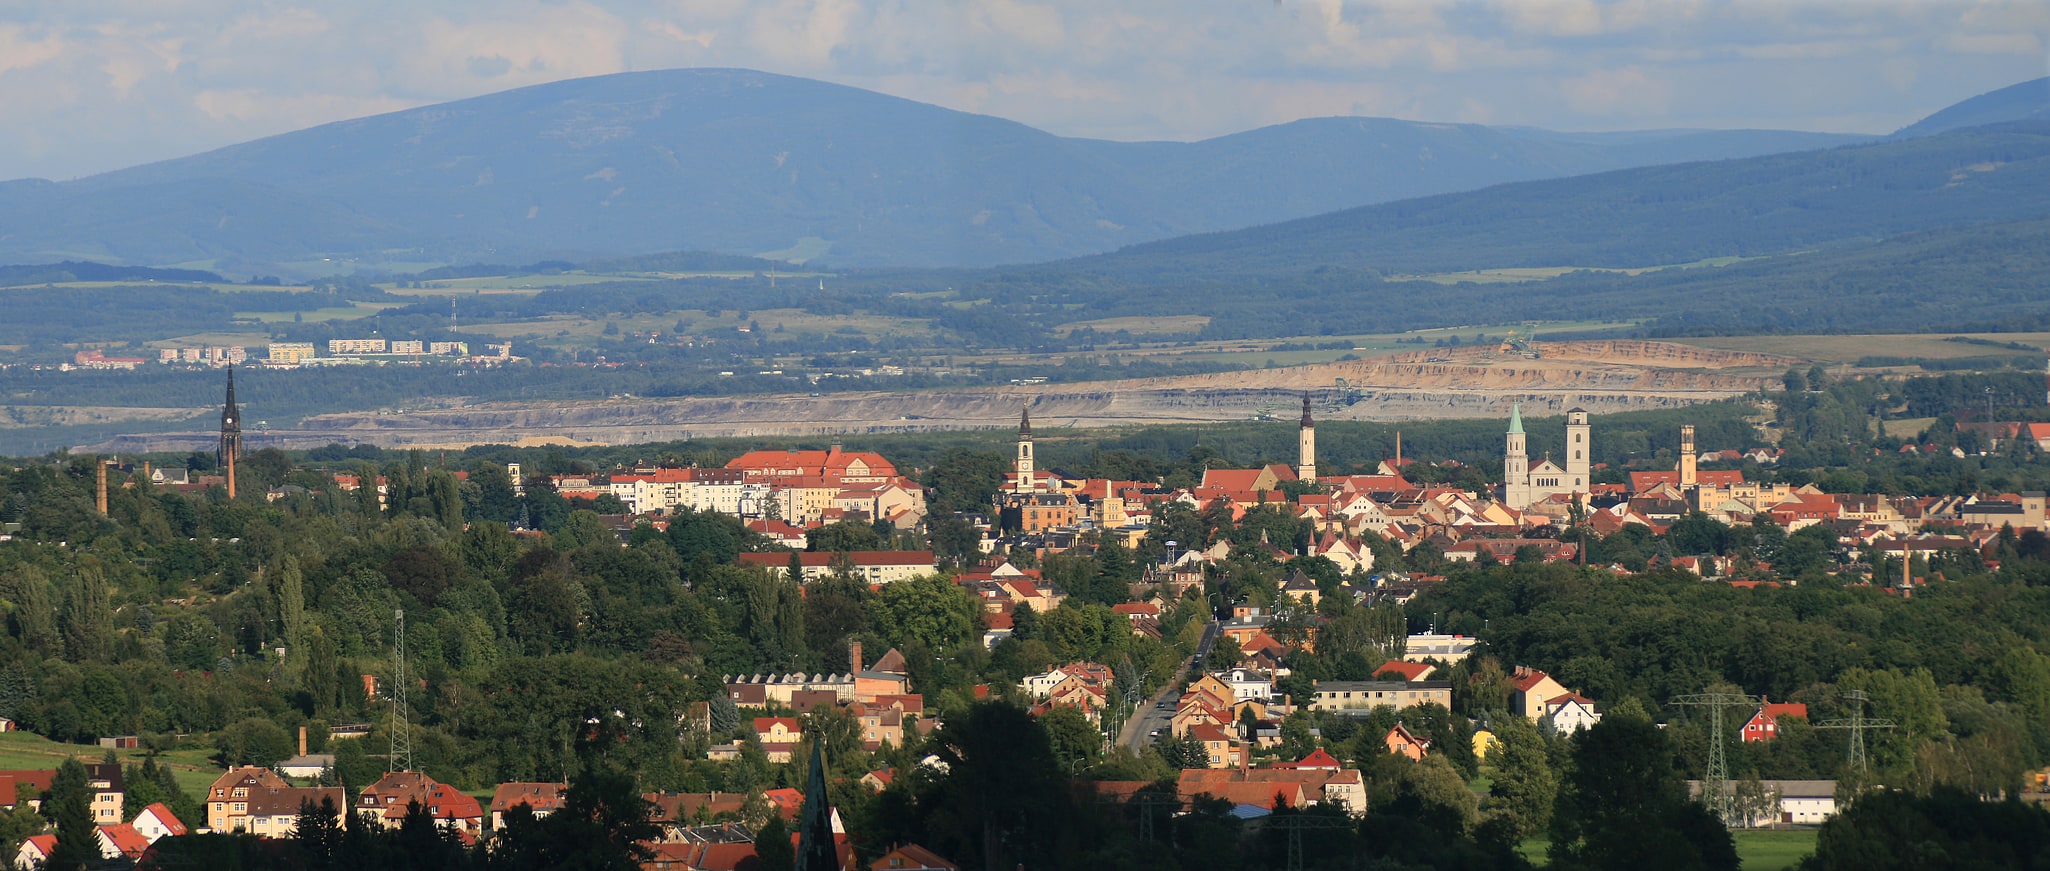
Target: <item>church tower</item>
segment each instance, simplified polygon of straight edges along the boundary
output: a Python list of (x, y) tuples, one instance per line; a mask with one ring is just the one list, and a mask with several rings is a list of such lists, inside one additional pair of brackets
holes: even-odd
[(1512, 415), (1506, 437), (1505, 447), (1503, 500), (1509, 507), (1521, 510), (1532, 502), (1525, 431), (1521, 422), (1519, 405), (1512, 403)]
[(227, 495), (231, 499), (235, 498), (237, 486), (236, 468), (242, 444), (239, 422), (241, 414), (235, 395), (233, 366), (228, 369), (226, 396), (221, 419), (221, 432), (217, 460), (219, 464), (225, 471)]
[(1033, 437), (1030, 424), (1028, 407), (1021, 414), (1021, 421), (1019, 429), (1015, 467), (1016, 479), (1014, 490), (1019, 493), (1033, 493), (1036, 489), (1033, 452)]
[(1681, 427), (1678, 473), (1679, 485), (1682, 489), (1695, 488), (1698, 484), (1697, 459), (1694, 427), (1690, 424)]
[(1303, 396), (1303, 408), (1299, 431), (1299, 459), (1296, 470), (1298, 479), (1305, 482), (1314, 483), (1317, 479), (1315, 457), (1315, 440), (1314, 421), (1312, 417), (1310, 394), (1306, 391)]
[(1583, 408), (1576, 407), (1568, 411), (1566, 431), (1567, 435), (1566, 484), (1569, 491), (1584, 500), (1591, 491), (1590, 479), (1591, 457), (1591, 432), (1587, 413)]

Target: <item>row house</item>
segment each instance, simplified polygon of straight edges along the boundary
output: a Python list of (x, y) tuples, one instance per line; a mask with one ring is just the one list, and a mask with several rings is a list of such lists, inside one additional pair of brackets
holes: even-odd
[[(1217, 797), (1271, 809), (1277, 806), (1276, 797), (1283, 799), (1288, 807), (1331, 805), (1354, 817), (1363, 816), (1367, 810), (1367, 797), (1362, 771), (1342, 767), (1338, 761), (1319, 749), (1299, 763), (1280, 763), (1262, 768), (1192, 769), (1182, 771), (1177, 780), (1177, 792), (1190, 798), (1206, 793)], [(1237, 801), (1250, 795), (1253, 800)]]
[(1436, 704), (1449, 709), (1451, 683), (1443, 681), (1406, 681), (1316, 681), (1312, 704), (1318, 709), (1346, 713), (1362, 713), (1381, 707), (1388, 707), (1398, 710), (1425, 704)]
[(737, 556), (739, 565), (760, 568), (780, 576), (787, 574), (793, 558), (799, 563), (803, 582), (814, 582), (831, 576), (844, 568), (852, 578), (874, 587), (931, 574), (938, 569), (934, 551), (921, 551), (769, 552), (742, 553)]
[(850, 645), (850, 672), (835, 675), (794, 673), (765, 675), (728, 675), (724, 677), (729, 699), (740, 707), (765, 707), (772, 702), (792, 708), (795, 694), (810, 691), (831, 692), (839, 705), (854, 702), (871, 703), (883, 698), (909, 695), (911, 691), (904, 655), (893, 648), (871, 666), (864, 668), (859, 642)]

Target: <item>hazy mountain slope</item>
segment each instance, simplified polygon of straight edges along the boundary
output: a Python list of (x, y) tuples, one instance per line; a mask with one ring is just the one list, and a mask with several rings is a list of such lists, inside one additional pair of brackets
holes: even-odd
[(0, 263), (83, 256), (135, 263), (203, 263), (250, 271), (327, 256), (363, 262), (504, 262), (690, 249), (752, 254), (796, 248), (837, 264), (980, 265), (1073, 256), (1171, 236), (1277, 221), (1367, 203), (1674, 160), (1740, 156), (1841, 143), (1859, 138), (1769, 131), (1650, 131), (1633, 134), (1577, 134), (1357, 118), (1312, 119), (1194, 143), (1121, 143), (1060, 137), (1002, 119), (963, 113), (843, 86), (742, 70), (671, 70), (572, 80), (328, 125), (66, 183), (0, 184)]
[(1989, 92), (1952, 105), (1896, 132), (1895, 138), (1926, 136), (1962, 128), (2025, 120), (2050, 118), (2050, 77), (2044, 77)]
[(1391, 275), (1511, 267), (1578, 266), (1628, 267), (1673, 264), (1718, 257), (1753, 256), (1943, 227), (2050, 217), (2050, 120), (1966, 129), (1932, 137), (1724, 161), (1640, 168), (1579, 177), (1503, 185), (1485, 190), (1382, 204), (1238, 231), (1182, 237), (1036, 269), (1043, 274), (1097, 274), (1133, 281), (1179, 281), (1199, 276), (1270, 276), (1295, 274), (1323, 266), (1368, 269)]

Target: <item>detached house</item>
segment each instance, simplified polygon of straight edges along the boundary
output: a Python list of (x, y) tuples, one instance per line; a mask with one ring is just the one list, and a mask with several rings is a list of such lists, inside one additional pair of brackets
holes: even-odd
[(1769, 740), (1778, 736), (1778, 721), (1784, 717), (1806, 720), (1808, 716), (1806, 705), (1798, 703), (1771, 703), (1761, 696), (1761, 706), (1743, 725), (1740, 734), (1743, 741), (1750, 742)]

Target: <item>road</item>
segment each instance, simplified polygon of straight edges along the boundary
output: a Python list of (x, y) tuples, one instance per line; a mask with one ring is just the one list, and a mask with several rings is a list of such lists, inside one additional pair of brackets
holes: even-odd
[(1155, 731), (1166, 732), (1169, 728), (1181, 685), (1180, 678), (1208, 656), (1222, 626), (1214, 619), (1206, 626), (1196, 654), (1182, 662), (1180, 669), (1154, 696), (1147, 700), (1139, 712), (1127, 721), (1118, 738), (1118, 744), (1129, 748), (1136, 753), (1143, 750)]

